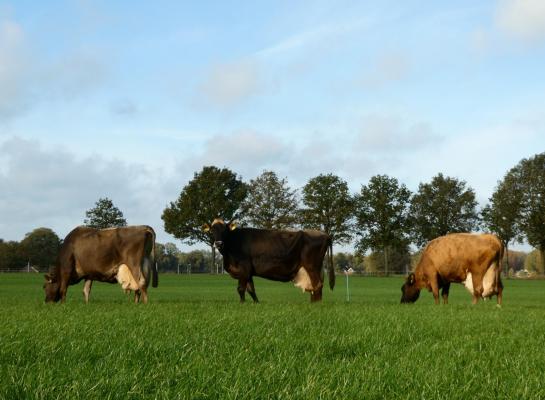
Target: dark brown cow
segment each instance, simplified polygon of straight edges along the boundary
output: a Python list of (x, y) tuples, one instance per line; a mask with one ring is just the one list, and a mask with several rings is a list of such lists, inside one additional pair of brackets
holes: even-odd
[(46, 281), (44, 287), (46, 295), (46, 302), (65, 302), (67, 287), (85, 279), (84, 292), (85, 301), (88, 302), (92, 281), (97, 281), (113, 283), (119, 282), (125, 290), (129, 289), (135, 291), (135, 302), (139, 301), (141, 296), (144, 303), (148, 300), (147, 289), (152, 274), (152, 287), (157, 287), (158, 281), (155, 259), (155, 232), (150, 226), (133, 226), (103, 229), (101, 230), (83, 226), (79, 226), (70, 232), (65, 238), (58, 255), (56, 265), (49, 274), (45, 275)]
[(436, 238), (428, 243), (414, 272), (410, 274), (402, 288), (401, 303), (411, 303), (417, 301), (421, 289), (427, 289), (433, 293), (435, 303), (439, 305), (439, 289), (442, 289), (443, 302), (447, 304), (450, 285), (452, 282), (463, 283), (473, 296), (472, 303), (477, 303), (480, 298), (488, 298), (497, 294), (497, 303), (501, 306), (503, 286), (500, 275), (501, 271), (500, 265), (503, 255), (503, 246), (501, 242), (494, 234), (479, 234), (457, 233)]
[(328, 272), (330, 289), (333, 289), (335, 282), (332, 259), (331, 248), (332, 243), (330, 237), (323, 232), (311, 230), (299, 231), (273, 230), (246, 228), (236, 228), (234, 224), (227, 224), (220, 219), (215, 219), (211, 226), (206, 225), (204, 230), (210, 230), (214, 239), (214, 244), (223, 257), (224, 269), (234, 278), (238, 280), (238, 291), (241, 303), (245, 301), (245, 294), (247, 290), (254, 302), (258, 302), (253, 281), (253, 276), (284, 282), (293, 281), (296, 286), (307, 292), (311, 292), (311, 302), (322, 300), (323, 274), (322, 268), (324, 256), (329, 248), (330, 251), (330, 263)]

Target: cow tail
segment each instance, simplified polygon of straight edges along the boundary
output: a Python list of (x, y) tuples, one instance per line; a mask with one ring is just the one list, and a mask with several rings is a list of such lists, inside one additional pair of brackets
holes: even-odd
[(151, 237), (152, 243), (151, 251), (151, 255), (152, 283), (152, 287), (158, 287), (158, 268), (156, 258), (156, 236), (154, 231), (151, 227), (150, 230)]
[(333, 260), (333, 250), (332, 241), (330, 237), (328, 241), (329, 264), (328, 269), (329, 285), (331, 290), (333, 290), (335, 285), (335, 278), (336, 280), (335, 274)]

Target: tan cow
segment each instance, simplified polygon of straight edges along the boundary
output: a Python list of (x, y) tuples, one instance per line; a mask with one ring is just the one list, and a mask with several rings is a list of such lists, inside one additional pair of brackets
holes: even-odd
[(448, 302), (449, 287), (452, 282), (463, 283), (473, 296), (472, 303), (476, 304), (480, 298), (488, 298), (497, 294), (497, 303), (501, 306), (503, 286), (500, 275), (501, 271), (501, 262), (504, 250), (501, 241), (493, 234), (479, 234), (457, 233), (436, 238), (428, 243), (414, 272), (408, 276), (402, 288), (401, 303), (411, 303), (417, 301), (421, 289), (427, 289), (433, 293), (435, 303), (439, 305), (439, 289), (441, 289), (444, 304)]

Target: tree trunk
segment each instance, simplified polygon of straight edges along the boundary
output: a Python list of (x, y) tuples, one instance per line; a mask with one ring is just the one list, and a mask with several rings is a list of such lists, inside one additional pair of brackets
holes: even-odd
[(541, 262), (543, 274), (545, 274), (545, 245), (541, 245), (539, 250), (540, 252)]
[(212, 274), (214, 273), (214, 269), (216, 264), (215, 260), (216, 258), (215, 248), (213, 244), (211, 245), (212, 257), (212, 264), (210, 269), (210, 273)]
[(387, 246), (385, 246), (383, 251), (384, 251), (385, 270), (385, 276), (388, 276), (388, 261)]
[(509, 278), (509, 273), (510, 269), (509, 262), (509, 257), (508, 242), (506, 242), (504, 248), (505, 246), (505, 266), (506, 264), (504, 276), (507, 278)]

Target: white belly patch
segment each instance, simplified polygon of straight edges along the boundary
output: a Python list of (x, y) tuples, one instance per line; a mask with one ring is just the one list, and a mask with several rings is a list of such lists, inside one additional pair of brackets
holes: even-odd
[(126, 264), (120, 264), (116, 277), (117, 280), (121, 285), (124, 290), (130, 289), (131, 290), (138, 290), (139, 286), (132, 274), (129, 268)]
[(310, 278), (305, 268), (301, 267), (300, 267), (297, 273), (297, 274), (293, 280), (295, 286), (301, 288), (301, 289), (304, 293), (305, 291), (310, 292), (314, 291), (314, 289)]
[[(483, 289), (482, 298), (491, 296), (495, 294), (494, 289), (495, 278), (496, 272), (496, 265), (494, 262), (488, 269), (485, 274), (483, 278)], [(468, 291), (472, 294), (474, 293), (472, 278), (472, 274), (468, 273), (464, 284)]]

